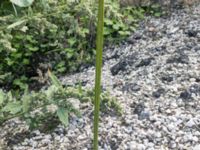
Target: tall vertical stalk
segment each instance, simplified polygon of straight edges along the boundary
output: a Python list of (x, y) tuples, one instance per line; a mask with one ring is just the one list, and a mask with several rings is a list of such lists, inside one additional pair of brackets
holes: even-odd
[(96, 46), (96, 64), (95, 81), (95, 101), (94, 118), (94, 135), (93, 148), (94, 150), (98, 150), (98, 132), (99, 116), (100, 102), (101, 84), (101, 78), (102, 60), (103, 42), (103, 36), (104, 18), (104, 0), (99, 0), (98, 5), (98, 18), (97, 29)]

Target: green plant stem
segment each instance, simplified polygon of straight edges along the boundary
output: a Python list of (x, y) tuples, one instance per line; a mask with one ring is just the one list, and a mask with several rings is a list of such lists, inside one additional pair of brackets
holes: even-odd
[(99, 0), (98, 13), (97, 33), (97, 39), (96, 43), (97, 47), (96, 59), (96, 65), (95, 82), (95, 99), (94, 120), (94, 135), (93, 148), (94, 150), (98, 150), (98, 132), (99, 116), (100, 102), (101, 84), (102, 60), (103, 42), (103, 36), (104, 18), (104, 0)]
[(12, 2), (12, 4), (15, 14), (15, 16), (18, 17), (18, 14), (15, 6)]
[[(28, 112), (21, 112), (19, 113), (18, 113), (12, 116), (9, 116), (0, 121), (0, 124), (2, 124), (7, 121), (11, 119), (13, 119), (21, 116), (25, 114), (26, 113)], [(43, 104), (45, 105), (38, 106), (33, 109), (33, 111), (41, 108), (45, 106), (50, 105), (49, 103), (47, 104)]]

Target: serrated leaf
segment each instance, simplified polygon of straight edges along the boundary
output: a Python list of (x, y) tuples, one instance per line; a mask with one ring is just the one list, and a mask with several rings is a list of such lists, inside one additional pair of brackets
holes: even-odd
[(62, 123), (63, 124), (66, 126), (68, 125), (68, 110), (64, 108), (58, 108), (57, 113), (57, 115), (59, 119)]
[(8, 112), (12, 114), (15, 114), (21, 111), (22, 107), (21, 103), (19, 102), (10, 102), (12, 103), (8, 103), (2, 110), (4, 112)]
[(10, 0), (11, 2), (20, 7), (26, 7), (31, 6), (34, 1), (35, 0)]

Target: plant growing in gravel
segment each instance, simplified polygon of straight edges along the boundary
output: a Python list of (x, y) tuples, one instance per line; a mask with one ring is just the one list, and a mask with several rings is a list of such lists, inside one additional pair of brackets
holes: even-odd
[[(27, 86), (23, 95), (14, 97), (11, 92), (7, 92), (7, 93), (0, 89), (0, 123), (3, 123), (8, 120), (13, 118), (18, 117), (26, 121), (30, 128), (31, 129), (37, 128), (44, 129), (48, 127), (51, 128), (55, 127), (60, 122), (67, 127), (68, 123), (69, 114), (73, 113), (80, 117), (80, 112), (74, 103), (82, 102), (81, 103), (90, 101), (90, 102), (94, 103), (94, 91), (87, 89), (83, 89), (79, 86), (80, 87), (63, 87), (59, 80), (49, 71), (49, 75), (51, 79), (52, 85), (45, 90), (41, 90), (40, 92), (29, 92)], [(106, 92), (101, 94), (102, 101), (101, 106), (101, 110), (107, 112), (111, 110), (115, 110), (117, 114), (121, 114), (121, 108), (116, 99)]]
[(96, 48), (96, 63), (95, 80), (95, 100), (94, 107), (95, 105), (94, 112), (94, 137), (93, 142), (94, 146), (93, 148), (94, 150), (98, 150), (98, 133), (99, 115), (100, 102), (101, 84), (101, 78), (102, 62), (103, 44), (103, 37), (104, 19), (104, 0), (99, 0), (98, 5), (98, 20), (97, 29)]

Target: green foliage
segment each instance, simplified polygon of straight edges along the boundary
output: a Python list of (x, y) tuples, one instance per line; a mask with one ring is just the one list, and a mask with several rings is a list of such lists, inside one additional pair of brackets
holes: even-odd
[(60, 121), (66, 126), (68, 125), (68, 110), (64, 108), (59, 108), (57, 111), (57, 116), (58, 116)]
[[(13, 9), (12, 3), (6, 0), (0, 1), (0, 87), (15, 88), (20, 88), (25, 89), (27, 83), (33, 82), (34, 77), (38, 76), (38, 68), (44, 74), (49, 68), (58, 74), (74, 71), (76, 71), (81, 64), (85, 63), (89, 63), (93, 61), (95, 52), (94, 48), (95, 46), (96, 27), (97, 21), (96, 17), (97, 11), (97, 5), (95, 1), (90, 0), (68, 1), (70, 0), (63, 1), (41, 0), (29, 0), (27, 4), (21, 2), (26, 0), (22, 0), (18, 1), (12, 0), (14, 7)], [(123, 39), (135, 30), (137, 20), (143, 17), (143, 10), (129, 7), (127, 8), (121, 8), (116, 0), (108, 0), (105, 5), (106, 15), (104, 34), (106, 41), (118, 42), (119, 40)], [(27, 8), (21, 7), (23, 6), (30, 6)]]
[(166, 12), (162, 10), (162, 8), (160, 4), (153, 4), (151, 5), (146, 8), (144, 8), (146, 13), (150, 14), (151, 15), (156, 17), (160, 17), (166, 14)]
[[(144, 10), (140, 8), (127, 7), (122, 9), (123, 8), (118, 7), (118, 5), (115, 6), (117, 7), (114, 7), (115, 5), (110, 4), (113, 11), (113, 15), (117, 15), (115, 17), (119, 19), (113, 19), (109, 17), (108, 16), (107, 11), (106, 13), (106, 17), (104, 21), (105, 23), (104, 30), (104, 34), (106, 41), (118, 41), (118, 42), (125, 38), (131, 34), (131, 32), (134, 32), (137, 26), (137, 23), (138, 19), (142, 19), (144, 16)], [(105, 5), (105, 10), (107, 10), (107, 5)], [(121, 12), (121, 14), (120, 14), (116, 12)]]
[[(0, 124), (8, 120), (13, 118), (18, 117), (26, 121), (30, 128), (30, 129), (39, 128), (41, 129), (50, 127), (47, 125), (59, 124), (58, 119), (63, 125), (67, 126), (69, 121), (69, 114), (73, 113), (80, 117), (80, 111), (75, 108), (74, 103), (68, 99), (73, 98), (82, 102), (94, 102), (94, 90), (83, 89), (79, 86), (80, 87), (63, 87), (59, 80), (49, 71), (51, 78), (52, 85), (45, 89), (38, 92), (29, 92), (27, 87), (22, 95), (18, 95), (14, 96), (13, 92), (5, 92), (2, 90), (0, 90)], [(101, 108), (103, 112), (114, 111), (119, 111), (120, 105), (116, 102), (118, 101), (105, 93), (102, 93), (102, 103), (103, 103)], [(112, 103), (115, 105), (110, 105)], [(117, 104), (119, 108), (116, 107)], [(51, 123), (48, 122), (51, 121)]]

